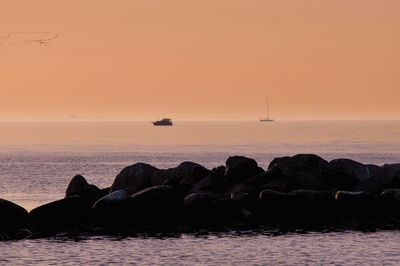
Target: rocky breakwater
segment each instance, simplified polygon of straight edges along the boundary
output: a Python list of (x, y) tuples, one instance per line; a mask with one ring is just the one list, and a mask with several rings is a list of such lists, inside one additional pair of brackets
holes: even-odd
[(124, 168), (116, 177), (110, 187), (101, 189), (88, 183), (84, 177), (80, 175), (73, 177), (66, 190), (65, 198), (37, 207), (28, 213), (24, 208), (4, 199), (0, 199), (0, 240), (56, 236), (76, 236), (105, 234), (134, 235), (140, 232), (151, 233), (169, 232), (174, 233), (193, 233), (206, 230), (221, 231), (254, 229), (289, 230), (331, 230), (354, 229), (359, 230), (400, 229), (400, 164), (386, 164), (382, 166), (364, 164), (348, 159), (337, 159), (329, 162), (316, 155), (310, 154), (300, 154), (290, 157), (275, 158), (269, 165), (266, 171), (258, 165), (255, 160), (241, 156), (228, 157), (225, 165), (210, 169), (192, 162), (184, 162), (176, 167), (168, 169), (159, 169), (146, 163), (137, 163)]

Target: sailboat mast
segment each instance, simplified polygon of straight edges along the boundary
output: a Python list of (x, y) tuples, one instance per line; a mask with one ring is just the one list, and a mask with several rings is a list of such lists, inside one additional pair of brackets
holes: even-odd
[(266, 103), (267, 117), (268, 121), (269, 119), (269, 109), (268, 102), (268, 98), (266, 98)]

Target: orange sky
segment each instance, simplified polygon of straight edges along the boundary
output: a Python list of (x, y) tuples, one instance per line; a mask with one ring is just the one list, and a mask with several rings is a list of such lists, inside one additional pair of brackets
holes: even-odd
[[(276, 119), (400, 119), (400, 0), (338, 0), (332, 1), (310, 0), (180, 0), (34, 0), (0, 0), (0, 119), (17, 118), (42, 118), (65, 117), (71, 114), (80, 117), (122, 117), (143, 119), (167, 116), (179, 119), (258, 119), (265, 112), (265, 96), (269, 98), (271, 115)], [(48, 32), (60, 34), (45, 46), (39, 43), (34, 35), (18, 36), (14, 32)]]

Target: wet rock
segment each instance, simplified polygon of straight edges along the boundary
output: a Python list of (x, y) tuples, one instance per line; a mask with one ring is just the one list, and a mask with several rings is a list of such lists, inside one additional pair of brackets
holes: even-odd
[(157, 168), (148, 164), (142, 163), (136, 163), (136, 164), (126, 167), (117, 175), (111, 187), (111, 192), (122, 189), (126, 190), (128, 194), (133, 194), (148, 187), (152, 186), (151, 177), (154, 172), (158, 170)]
[(253, 159), (242, 156), (232, 156), (227, 159), (226, 164), (226, 168), (225, 175), (228, 186), (230, 184), (236, 184), (243, 181), (248, 178), (264, 172), (264, 170), (258, 166), (257, 162)]
[(53, 232), (59, 230), (76, 226), (87, 222), (90, 214), (90, 208), (91, 206), (89, 201), (79, 196), (72, 196), (40, 206), (30, 211), (28, 215), (28, 222), (32, 225), (35, 230), (46, 232)]
[(10, 201), (0, 198), (0, 232), (8, 235), (12, 235), (16, 231), (23, 228), (27, 228), (26, 220), (29, 213), (22, 207)]

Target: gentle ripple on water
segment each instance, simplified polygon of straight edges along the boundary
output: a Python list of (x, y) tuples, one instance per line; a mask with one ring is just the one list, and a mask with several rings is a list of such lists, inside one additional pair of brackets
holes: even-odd
[(300, 265), (311, 264), (325, 265), (329, 264), (338, 265), (398, 265), (400, 261), (400, 231), (382, 231), (373, 233), (351, 232), (316, 233), (298, 234), (293, 233), (280, 235), (258, 234), (242, 235), (238, 236), (234, 234), (210, 235), (199, 237), (188, 235), (162, 238), (150, 237), (125, 238), (121, 240), (110, 237), (90, 237), (80, 241), (57, 239), (48, 239), (13, 241), (0, 243), (0, 264), (8, 263), (17, 264), (53, 264), (72, 265), (83, 264), (87, 265), (116, 264), (146, 264), (189, 265), (275, 265), (279, 264), (290, 265)]

